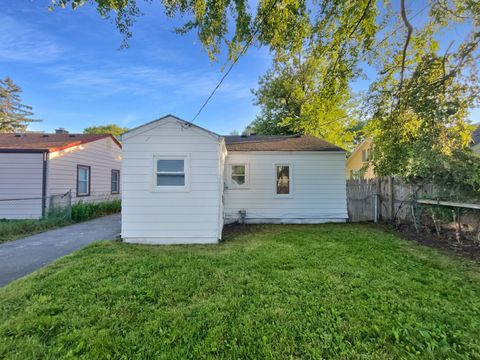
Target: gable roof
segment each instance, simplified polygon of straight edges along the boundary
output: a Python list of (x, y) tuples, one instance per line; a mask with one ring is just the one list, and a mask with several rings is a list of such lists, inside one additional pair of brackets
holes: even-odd
[(365, 138), (363, 141), (358, 144), (350, 155), (348, 155), (347, 160), (346, 159), (347, 164), (352, 160), (359, 151), (364, 149), (366, 146), (371, 147), (372, 143), (372, 139), (368, 138)]
[(472, 145), (479, 144), (480, 142), (480, 125), (473, 131), (472, 136)]
[(6, 134), (2, 133), (0, 136), (0, 152), (53, 152), (76, 146), (110, 137), (120, 148), (121, 146), (118, 140), (109, 134), (58, 134), (36, 133), (28, 133), (14, 134), (10, 133)]
[(209, 134), (220, 140), (221, 136), (209, 130), (175, 116), (170, 114), (169, 114), (160, 118), (141, 125), (129, 130), (122, 134), (122, 140), (125, 135), (125, 139), (133, 135), (140, 130), (143, 129), (147, 131), (159, 125), (167, 120), (174, 120), (182, 124), (182, 126), (191, 127), (198, 129), (204, 132)]
[(228, 151), (328, 151), (345, 152), (345, 150), (339, 147), (317, 137), (308, 135), (275, 136), (263, 136), (252, 135), (248, 136), (225, 136), (225, 142)]
[(200, 130), (212, 136), (217, 139), (225, 139), (225, 144), (228, 151), (332, 151), (345, 152), (347, 151), (324, 140), (313, 136), (301, 135), (275, 136), (259, 136), (255, 135), (245, 136), (223, 136), (204, 128), (175, 116), (170, 114), (132, 129), (122, 134), (122, 138), (128, 139), (130, 136), (134, 136), (137, 132), (140, 134), (153, 128), (169, 120), (174, 120), (180, 123), (181, 126), (188, 127), (192, 127)]

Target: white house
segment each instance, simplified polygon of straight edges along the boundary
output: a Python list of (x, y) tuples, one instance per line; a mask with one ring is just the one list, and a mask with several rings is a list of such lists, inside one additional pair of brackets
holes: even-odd
[(115, 138), (109, 135), (70, 134), (62, 130), (55, 134), (35, 133), (7, 134), (0, 134), (0, 219), (40, 218), (44, 215), (55, 195), (65, 194), (70, 191), (72, 202), (83, 201), (99, 201), (107, 198), (111, 199), (120, 198), (121, 145)]
[(247, 223), (309, 223), (344, 222), (347, 218), (345, 171), (346, 151), (323, 140), (310, 136), (221, 136), (173, 116), (169, 115), (131, 130), (123, 135), (122, 190), (122, 236), (125, 242), (159, 244), (186, 243), (216, 243), (221, 237), (224, 223), (239, 221)]

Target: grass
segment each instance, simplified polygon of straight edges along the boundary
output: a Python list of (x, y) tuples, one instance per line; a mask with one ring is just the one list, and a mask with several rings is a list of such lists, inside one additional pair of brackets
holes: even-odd
[(45, 219), (33, 219), (11, 220), (0, 219), (0, 243), (17, 239), (26, 236), (33, 234), (42, 232), (63, 226), (67, 225), (72, 222), (64, 218), (47, 218)]
[(102, 216), (120, 212), (121, 206), (120, 200), (109, 201), (94, 203), (88, 203), (80, 202), (72, 205), (71, 214), (71, 219), (67, 215), (65, 210), (52, 213), (48, 216), (42, 219), (32, 219), (12, 220), (0, 219), (0, 243), (17, 239), (26, 236), (64, 226), (70, 224), (88, 220)]
[(454, 359), (480, 358), (480, 273), (477, 264), (443, 254), (364, 225), (313, 225), (309, 226), (259, 226), (249, 233), (236, 235), (220, 245), (202, 246), (153, 246), (131, 245), (110, 241), (96, 243), (0, 290), (0, 358), (11, 359), (63, 358), (163, 359), (236, 359), (283, 358), (395, 359), (399, 358)]

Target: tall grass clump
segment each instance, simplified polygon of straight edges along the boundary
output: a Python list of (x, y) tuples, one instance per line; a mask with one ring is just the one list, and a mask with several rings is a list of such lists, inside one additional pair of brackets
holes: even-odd
[(91, 203), (79, 202), (73, 205), (71, 211), (72, 221), (77, 222), (88, 220), (98, 217), (112, 214), (117, 213), (121, 211), (121, 200), (114, 200), (112, 201), (108, 201), (95, 203)]

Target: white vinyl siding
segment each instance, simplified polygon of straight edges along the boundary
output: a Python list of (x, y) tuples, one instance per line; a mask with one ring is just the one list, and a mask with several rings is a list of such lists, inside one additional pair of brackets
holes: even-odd
[(0, 201), (0, 219), (4, 218), (9, 219), (40, 218), (42, 215), (42, 198), (43, 160), (43, 153), (0, 153), (0, 200), (11, 199), (27, 199), (29, 200)]
[[(121, 149), (110, 137), (98, 140), (55, 152), (49, 154), (48, 168), (47, 187), (49, 195), (62, 194), (71, 190), (73, 203), (80, 200), (86, 202), (119, 199), (121, 194), (112, 194), (112, 170), (121, 169)], [(88, 196), (81, 196), (77, 197), (77, 165), (90, 166), (90, 187)]]
[[(127, 242), (159, 244), (174, 243), (216, 243), (220, 237), (221, 187), (223, 183), (223, 177), (219, 167), (221, 146), (220, 140), (209, 133), (194, 127), (184, 127), (174, 118), (164, 119), (153, 125), (147, 125), (128, 134), (123, 139), (122, 188), (122, 237)], [(180, 192), (172, 186), (167, 186), (159, 192), (155, 184), (157, 172), (157, 159), (179, 159), (189, 159), (185, 163), (185, 180), (189, 187)]]
[[(226, 189), (224, 194), (225, 218), (226, 223), (239, 220), (239, 211), (246, 210), (246, 222), (265, 222), (308, 223), (335, 221), (343, 221), (347, 218), (345, 172), (345, 153), (340, 152), (232, 152), (227, 155), (226, 164), (249, 163), (249, 189)], [(277, 165), (290, 165), (289, 172), (290, 194), (286, 195), (276, 195)]]

